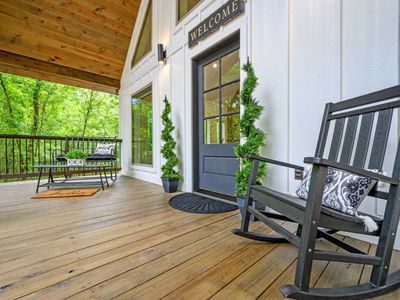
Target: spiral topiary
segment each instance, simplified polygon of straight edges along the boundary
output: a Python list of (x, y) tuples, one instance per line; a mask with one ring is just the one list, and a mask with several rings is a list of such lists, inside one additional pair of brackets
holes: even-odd
[(176, 143), (172, 135), (172, 133), (175, 128), (170, 117), (171, 110), (171, 106), (166, 96), (165, 95), (164, 104), (165, 102), (165, 107), (161, 117), (162, 119), (163, 129), (161, 133), (161, 139), (164, 143), (161, 149), (161, 153), (165, 161), (161, 168), (162, 174), (161, 178), (165, 179), (174, 180), (179, 180), (181, 177), (180, 173), (175, 170), (179, 163), (179, 160), (175, 152)]
[[(242, 68), (247, 74), (247, 76), (243, 83), (243, 84), (240, 94), (240, 103), (245, 108), (239, 123), (241, 138), (245, 138), (245, 142), (236, 146), (234, 150), (236, 155), (240, 160), (240, 170), (235, 174), (236, 178), (236, 182), (235, 193), (237, 197), (245, 197), (247, 193), (247, 188), (251, 170), (251, 159), (246, 158), (246, 154), (259, 155), (260, 148), (266, 145), (264, 142), (266, 135), (263, 131), (255, 126), (255, 121), (259, 119), (264, 109), (264, 107), (253, 97), (253, 93), (258, 84), (258, 79), (255, 74), (252, 64), (248, 61)], [(259, 182), (266, 176), (266, 163), (260, 163), (256, 181)]]

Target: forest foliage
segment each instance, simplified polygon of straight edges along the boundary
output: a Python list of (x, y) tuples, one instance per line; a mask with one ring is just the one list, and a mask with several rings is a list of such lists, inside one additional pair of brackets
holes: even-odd
[(119, 121), (118, 112), (118, 97), (114, 95), (30, 78), (0, 73), (0, 134), (19, 134), (34, 135), (112, 137), (118, 136)]

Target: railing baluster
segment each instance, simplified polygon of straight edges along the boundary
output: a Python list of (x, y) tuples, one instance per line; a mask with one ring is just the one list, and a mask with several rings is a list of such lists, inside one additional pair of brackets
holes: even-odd
[(4, 150), (2, 146), (2, 141), (0, 138), (0, 176), (3, 172), (2, 171), (2, 165), (3, 165), (2, 163), (3, 159), (3, 155), (4, 151), (2, 150)]
[(28, 139), (25, 139), (25, 173), (28, 173)]
[[(34, 140), (35, 139), (31, 138), (31, 154), (32, 166), (36, 165), (35, 164), (34, 153)], [(33, 169), (32, 167), (32, 171), (33, 173)]]
[(46, 156), (46, 141), (44, 138), (43, 143), (43, 149), (44, 159), (43, 163), (46, 164), (47, 163)]
[(50, 164), (53, 164), (52, 157), (52, 140), (49, 140), (49, 158)]
[[(53, 155), (54, 162), (52, 163), (56, 163), (57, 155), (59, 155), (58, 150), (59, 149), (58, 146), (58, 140), (55, 140), (55, 144), (54, 157)], [(60, 147), (62, 150), (62, 141), (60, 141)]]
[(15, 141), (16, 140), (12, 139), (12, 172), (14, 175), (15, 171)]
[(22, 168), (22, 151), (21, 140), (19, 137), (18, 141), (18, 145), (19, 157), (19, 173), (21, 174), (23, 173)]
[(6, 137), (5, 142), (5, 149), (6, 165), (5, 174), (8, 174), (8, 141)]
[(3, 163), (4, 159), (3, 161), (5, 150), (4, 144), (2, 140), (0, 140), (0, 151), (1, 149), (0, 154), (0, 175), (4, 173), (3, 170), (4, 165)]
[(41, 164), (40, 155), (40, 139), (35, 140), (37, 141), (37, 154), (38, 162), (39, 166)]

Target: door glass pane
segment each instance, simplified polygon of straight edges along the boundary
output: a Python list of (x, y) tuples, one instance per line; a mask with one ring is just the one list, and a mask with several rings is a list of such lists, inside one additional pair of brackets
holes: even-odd
[(219, 115), (219, 91), (218, 89), (205, 93), (204, 96), (204, 117), (217, 116)]
[(213, 119), (208, 119), (203, 121), (204, 127), (204, 144), (218, 144), (219, 142), (219, 118), (211, 118)]
[(240, 101), (239, 96), (240, 88), (240, 84), (239, 82), (228, 85), (222, 88), (221, 92), (222, 96), (222, 114), (226, 113), (235, 112), (239, 112), (240, 110)]
[(217, 59), (216, 61), (212, 62), (204, 67), (204, 90), (208, 90), (212, 88), (217, 87), (219, 84), (219, 62)]
[(239, 119), (240, 115), (240, 113), (231, 115), (227, 116), (223, 116), (221, 119), (222, 125), (222, 143), (239, 143), (240, 139), (239, 124)]
[(240, 67), (239, 50), (237, 50), (221, 58), (221, 71), (222, 81), (221, 79), (222, 84), (236, 80), (240, 80)]
[(144, 91), (132, 96), (131, 102), (132, 108), (132, 163), (137, 164), (152, 165), (153, 158), (152, 145), (152, 121), (153, 123), (152, 114), (152, 101), (151, 86)]

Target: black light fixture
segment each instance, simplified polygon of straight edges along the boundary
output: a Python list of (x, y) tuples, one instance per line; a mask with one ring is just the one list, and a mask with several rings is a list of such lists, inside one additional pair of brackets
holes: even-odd
[(161, 64), (165, 63), (166, 57), (166, 50), (164, 50), (164, 48), (163, 44), (159, 44), (157, 45), (158, 55), (158, 62)]

